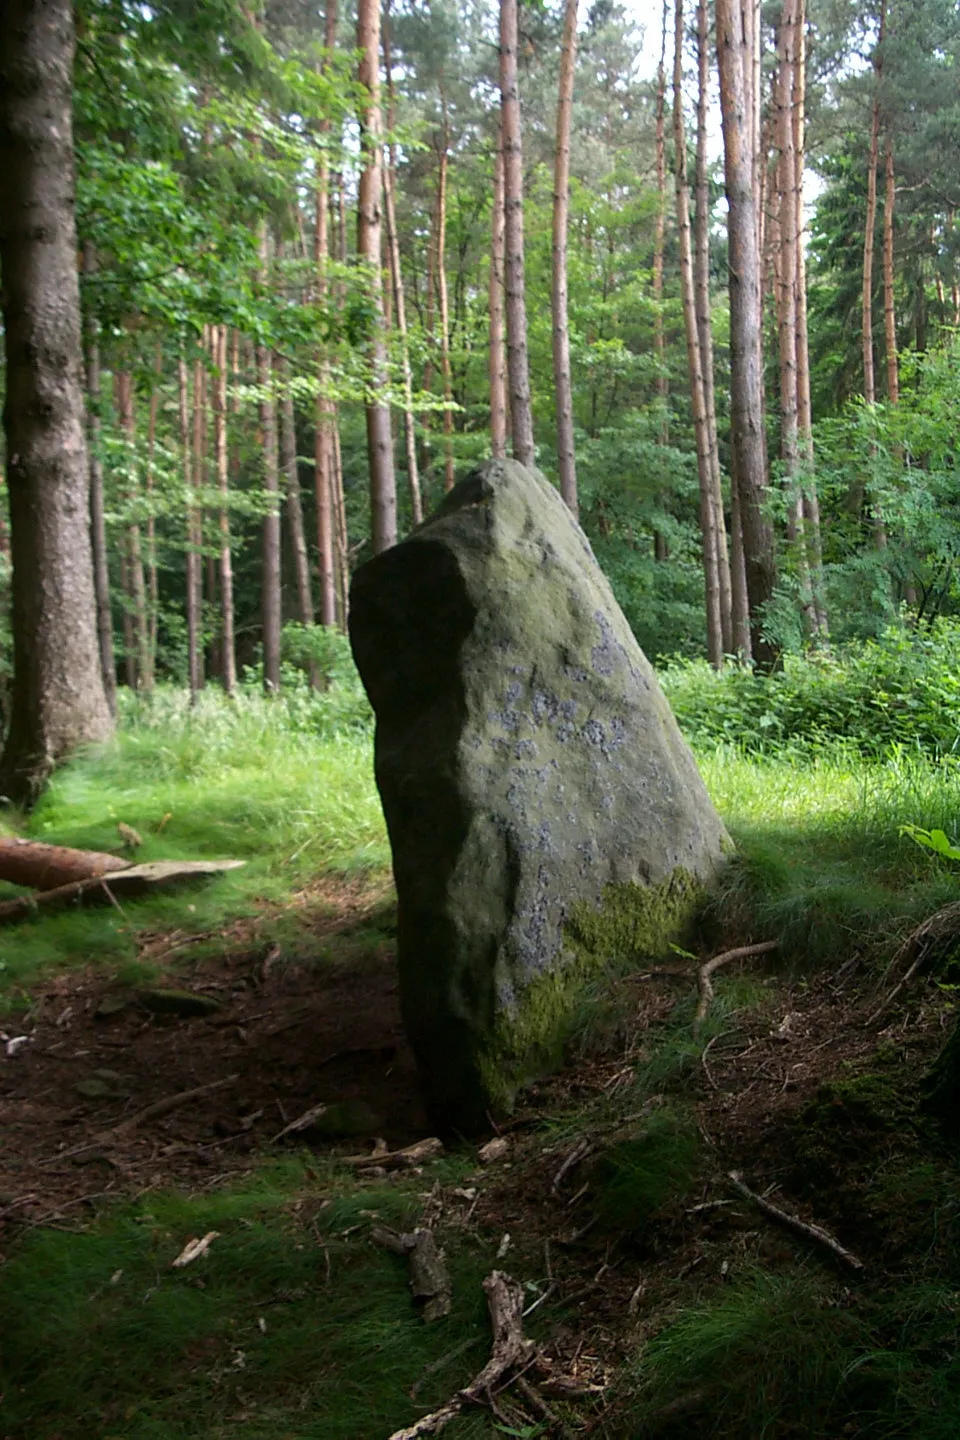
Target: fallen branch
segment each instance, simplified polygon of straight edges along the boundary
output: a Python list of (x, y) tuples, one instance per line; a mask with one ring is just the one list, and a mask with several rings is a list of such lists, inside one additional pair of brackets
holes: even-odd
[(865, 1269), (864, 1263), (824, 1229), (776, 1206), (764, 1197), (749, 1189), (742, 1181), (739, 1172), (731, 1171), (727, 1177), (736, 1192), (756, 1206), (761, 1211), (785, 1226), (825, 1247), (847, 1266), (857, 1272)]
[(0, 904), (0, 923), (21, 919), (38, 912), (62, 908), (76, 901), (108, 902), (115, 903), (117, 894), (135, 896), (173, 887), (180, 883), (209, 877), (243, 866), (246, 862), (239, 860), (217, 861), (164, 861), (126, 867), (111, 873), (109, 887), (102, 875), (79, 880), (37, 893), (22, 896)]
[(40, 1166), (48, 1166), (84, 1153), (120, 1138), (126, 1137), (145, 1121), (163, 1117), (200, 1096), (236, 1083), (240, 1077), (235, 1074), (161, 1099), (143, 1108), (132, 1116), (97, 1134), (91, 1140), (69, 1150), (58, 1152), (54, 1157), (40, 1162)]
[(869, 1028), (879, 1021), (933, 955), (938, 947), (946, 941), (955, 939), (960, 933), (960, 903), (954, 902), (940, 909), (912, 931), (903, 942), (887, 969), (885, 979), (895, 973), (907, 961), (911, 962), (902, 977), (871, 1015), (866, 1023)]
[(401, 1149), (394, 1151), (375, 1149), (370, 1155), (337, 1156), (337, 1162), (359, 1170), (371, 1167), (381, 1167), (387, 1170), (411, 1168), (433, 1159), (444, 1152), (443, 1142), (438, 1137), (429, 1137)]
[(585, 1135), (579, 1139), (563, 1161), (554, 1176), (551, 1185), (551, 1190), (554, 1195), (558, 1195), (563, 1181), (572, 1170), (592, 1154), (596, 1147), (592, 1138)]
[(490, 1403), (492, 1389), (513, 1369), (530, 1360), (535, 1351), (535, 1343), (524, 1338), (522, 1331), (523, 1292), (521, 1285), (503, 1272), (494, 1271), (483, 1281), (493, 1333), (493, 1340), (490, 1360), (471, 1382), (437, 1410), (425, 1415), (411, 1426), (395, 1431), (388, 1440), (418, 1440), (422, 1437), (437, 1434), (459, 1415), (467, 1404)]
[(438, 1248), (433, 1232), (427, 1228), (419, 1227), (410, 1233), (400, 1233), (386, 1226), (374, 1226), (370, 1232), (374, 1241), (397, 1254), (408, 1256), (410, 1263), (410, 1287), (415, 1300), (423, 1302), (423, 1319), (427, 1324), (450, 1313), (452, 1301), (452, 1285), (442, 1251)]
[(768, 953), (777, 948), (780, 943), (777, 939), (728, 950), (701, 965), (698, 971), (698, 983), (699, 999), (693, 1022), (693, 1035), (697, 1038), (714, 996), (712, 977), (716, 970), (737, 960), (749, 958)]

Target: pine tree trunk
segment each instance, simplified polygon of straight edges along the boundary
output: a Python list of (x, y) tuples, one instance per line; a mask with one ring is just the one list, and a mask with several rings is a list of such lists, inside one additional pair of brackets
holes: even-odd
[[(413, 386), (398, 229), (396, 215), (396, 146), (391, 138), (388, 150), (385, 177), (385, 206), (392, 285), (400, 344), (404, 391), (404, 409), (403, 413), (405, 452), (412, 521), (415, 526), (422, 522), (423, 513), (417, 456), (415, 419), (413, 404)], [(389, 31), (390, 4), (386, 1), (383, 23), (383, 44), (388, 100), (388, 129), (392, 136), (395, 120), (394, 94)]]
[(147, 635), (146, 650), (149, 666), (149, 685), (145, 688), (152, 689), (155, 677), (159, 618), (159, 580), (157, 562), (156, 517), (154, 505), (154, 465), (163, 357), (162, 346), (158, 345), (155, 353), (154, 376), (149, 399), (147, 449), (144, 488), (147, 509), (146, 524)]
[(506, 319), (510, 409), (514, 458), (524, 465), (533, 465), (535, 457), (529, 371), (525, 295), (521, 118), (518, 78), (518, 27), (517, 0), (500, 0), (500, 68), (501, 118), (504, 162), (505, 259)]
[(313, 607), (308, 554), (305, 533), (297, 457), (296, 424), (293, 396), (289, 386), (289, 367), (286, 361), (279, 361), (277, 367), (282, 386), (280, 406), (280, 458), (285, 481), (285, 504), (294, 567), (297, 597), (297, 618), (302, 625), (313, 624)]
[(666, 158), (665, 125), (666, 79), (665, 65), (669, 0), (664, 0), (662, 18), (661, 50), (656, 80), (655, 125), (655, 155), (657, 198), (653, 262), (654, 335), (654, 350), (657, 362), (656, 393), (663, 410), (658, 442), (665, 446), (669, 439), (669, 419), (667, 413), (668, 382), (663, 311), (664, 255), (666, 207)]
[[(874, 56), (874, 92), (872, 108), (867, 177), (867, 201), (864, 236), (862, 288), (862, 330), (864, 401), (868, 407), (874, 407), (876, 399), (875, 367), (873, 333), (873, 283), (879, 153), (880, 107), (880, 94), (886, 21), (886, 0), (882, 0), (881, 7), (878, 40)], [(881, 550), (886, 549), (888, 541), (885, 522), (881, 510), (876, 507), (872, 518), (874, 545)]]
[(349, 585), (350, 581), (348, 532), (346, 518), (342, 462), (339, 429), (333, 431), (334, 455), (333, 477), (334, 487), (333, 499), (334, 503), (337, 555), (338, 617), (340, 627), (345, 634), (348, 628), (349, 608)]
[[(125, 662), (127, 684), (132, 689), (150, 690), (152, 682), (149, 666), (147, 608), (140, 525), (135, 519), (127, 524), (124, 545), (127, 613), (129, 617), (131, 645), (127, 647)], [(132, 377), (128, 370), (116, 368), (113, 375), (114, 403), (119, 425), (129, 448), (129, 459), (133, 470), (136, 454), (136, 429), (135, 404)], [(137, 481), (133, 478), (125, 498), (135, 506), (139, 499)]]
[(578, 507), (568, 311), (567, 245), (570, 181), (570, 134), (577, 42), (577, 0), (566, 0), (564, 18), (556, 125), (552, 242), (552, 329), (556, 416), (558, 471), (561, 495), (576, 519)]
[[(108, 553), (105, 521), (103, 471), (99, 448), (102, 423), (100, 414), (101, 390), (99, 328), (92, 310), (86, 322), (86, 371), (89, 471), (89, 492), (90, 526), (98, 639), (105, 696), (111, 715), (116, 716), (116, 679)], [(96, 271), (96, 254), (92, 242), (86, 241), (83, 248), (84, 271), (88, 276)]]
[(504, 267), (505, 255), (503, 154), (499, 122), (498, 121), (494, 176), (494, 186), (491, 216), (491, 249), (489, 279), (489, 377), (490, 399), (490, 440), (491, 454), (494, 459), (506, 459), (507, 449), (506, 377), (506, 355), (504, 345)]
[[(264, 688), (268, 693), (277, 694), (280, 688), (281, 604), (281, 553), (279, 483), (279, 465), (275, 390), (270, 351), (265, 345), (258, 344), (255, 351), (258, 388), (261, 392), (260, 417), (263, 486), (267, 494), (269, 509), (263, 520), (262, 537), (263, 570), (262, 587), (262, 639)], [(266, 226), (261, 229), (260, 249), (261, 271), (265, 278), (268, 272), (269, 244)]]
[(397, 538), (396, 491), (389, 405), (386, 400), (387, 358), (383, 316), (381, 231), (382, 160), (379, 71), (379, 0), (359, 0), (357, 18), (357, 47), (360, 55), (358, 77), (361, 98), (359, 109), (362, 167), (359, 181), (357, 215), (357, 250), (360, 261), (365, 264), (371, 290), (373, 318), (367, 346), (368, 382), (369, 391), (366, 406), (367, 450), (370, 476), (371, 542), (374, 555), (394, 546)]
[(75, 236), (71, 77), (74, 44), (73, 13), (69, 0), (9, 0), (0, 10), (0, 264), (6, 360), (5, 428), (11, 520), (13, 667), (10, 726), (0, 766), (0, 791), (16, 804), (33, 802), (55, 764), (79, 745), (104, 739), (113, 728), (102, 679), (89, 526), (89, 485), (81, 381), (81, 330)]
[(730, 480), (731, 502), (731, 589), (733, 652), (744, 664), (752, 663), (752, 646), (740, 502), (735, 473)]
[(197, 619), (194, 606), (195, 594), (193, 583), (193, 526), (192, 522), (193, 506), (189, 380), (187, 363), (181, 351), (178, 367), (178, 406), (181, 448), (186, 504), (186, 527), (185, 596), (187, 628), (188, 669), (188, 683), (191, 695), (191, 703), (195, 703), (198, 688), (197, 679), (198, 668), (197, 655)]
[(822, 541), (812, 424), (807, 306), (806, 262), (802, 220), (803, 180), (805, 165), (805, 111), (806, 75), (805, 0), (798, 0), (797, 56), (793, 111), (795, 134), (794, 144), (796, 174), (795, 183), (800, 221), (797, 250), (797, 369), (798, 437), (803, 473), (803, 511), (807, 535), (812, 590), (817, 634), (822, 643), (829, 639), (829, 627), (824, 584)]
[(885, 199), (883, 225), (883, 265), (886, 365), (888, 398), (891, 405), (899, 404), (899, 377), (894, 286), (894, 214), (896, 187), (892, 137), (887, 139), (885, 153)]
[[(336, 424), (336, 407), (329, 395), (331, 376), (327, 353), (323, 349), (318, 356), (319, 388), (315, 403), (315, 492), (319, 593), (319, 621), (328, 628), (336, 623), (335, 548), (332, 498), (334, 458), (333, 434)], [(326, 147), (331, 133), (331, 120), (325, 116), (321, 123), (321, 147), (318, 153), (316, 165), (314, 253), (318, 302), (321, 306), (330, 304), (331, 299), (327, 268), (330, 250), (329, 239), (329, 155)], [(336, 36), (337, 0), (327, 0), (325, 16), (325, 51), (328, 58), (333, 52)]]
[(716, 414), (710, 290), (709, 223), (709, 193), (707, 169), (707, 128), (709, 97), (709, 23), (706, 0), (697, 0), (697, 50), (698, 72), (697, 133), (695, 184), (694, 289), (709, 452), (723, 654), (734, 653), (731, 574), (723, 501)]
[(228, 356), (227, 326), (222, 325), (214, 328), (215, 341), (214, 420), (216, 473), (220, 503), (218, 515), (220, 600), (222, 625), (220, 653), (220, 671), (223, 688), (227, 695), (233, 694), (236, 684), (235, 631), (232, 559), (229, 516), (229, 468), (227, 384)]
[(205, 439), (206, 369), (199, 359), (194, 366), (192, 436), (193, 461), (192, 480), (187, 496), (188, 510), (187, 595), (188, 643), (191, 675), (190, 682), (191, 695), (194, 699), (205, 684), (203, 589), (203, 525), (202, 496), (205, 480)]
[(731, 377), (731, 442), (733, 469), (738, 488), (754, 662), (763, 670), (776, 664), (776, 652), (763, 633), (763, 613), (772, 596), (776, 579), (772, 525), (766, 514), (766, 452), (763, 413), (763, 381), (761, 271), (752, 129), (746, 103), (745, 76), (754, 74), (754, 59), (746, 44), (742, 14), (735, 0), (717, 0), (716, 21), (728, 217)]
[(704, 385), (694, 286), (682, 88), (683, 26), (683, 0), (675, 0), (675, 41), (673, 83), (673, 123), (675, 154), (675, 182), (682, 299), (687, 347), (688, 367), (695, 434), (700, 494), (700, 521), (705, 589), (708, 658), (715, 668), (722, 668), (724, 651), (722, 634), (715, 507), (709, 433), (704, 396)]
[(444, 488), (448, 493), (454, 486), (453, 424), (452, 402), (453, 398), (450, 353), (450, 333), (449, 300), (446, 267), (447, 190), (449, 158), (449, 133), (446, 110), (446, 103), (441, 86), (441, 98), (443, 113), (443, 127), (439, 150), (437, 201), (437, 244), (436, 267), (440, 316), (441, 367), (445, 407), (443, 413), (444, 455)]

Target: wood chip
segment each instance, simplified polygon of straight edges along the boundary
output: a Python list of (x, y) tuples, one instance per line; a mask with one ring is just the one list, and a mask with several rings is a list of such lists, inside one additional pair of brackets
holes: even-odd
[(218, 1238), (220, 1232), (210, 1231), (200, 1239), (194, 1238), (188, 1241), (178, 1256), (172, 1261), (171, 1268), (183, 1268), (192, 1263), (207, 1253), (213, 1241)]

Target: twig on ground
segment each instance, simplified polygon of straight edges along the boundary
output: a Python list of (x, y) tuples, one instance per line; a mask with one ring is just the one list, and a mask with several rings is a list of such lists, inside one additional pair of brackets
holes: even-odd
[(735, 948), (724, 952), (701, 965), (698, 971), (698, 981), (699, 999), (693, 1023), (694, 1038), (698, 1036), (714, 995), (712, 976), (716, 970), (736, 960), (750, 958), (770, 952), (779, 946), (779, 940), (772, 940)]
[(533, 1342), (524, 1338), (522, 1331), (523, 1291), (519, 1283), (503, 1272), (494, 1271), (482, 1282), (487, 1300), (493, 1334), (493, 1341), (490, 1360), (468, 1385), (438, 1409), (423, 1417), (412, 1425), (395, 1431), (389, 1440), (420, 1440), (421, 1436), (436, 1435), (458, 1416), (467, 1404), (490, 1403), (492, 1389), (516, 1366), (530, 1359), (536, 1348)]
[(582, 1136), (564, 1159), (554, 1176), (551, 1185), (551, 1190), (554, 1195), (558, 1195), (563, 1181), (569, 1173), (592, 1153), (596, 1147), (593, 1140), (588, 1136)]
[(375, 1149), (370, 1155), (338, 1156), (336, 1162), (357, 1169), (362, 1169), (372, 1166), (382, 1167), (387, 1170), (411, 1168), (443, 1154), (444, 1148), (442, 1141), (436, 1137), (429, 1137), (396, 1151), (381, 1150)]
[(865, 1269), (864, 1263), (823, 1228), (813, 1223), (802, 1220), (799, 1216), (780, 1208), (767, 1199), (748, 1188), (737, 1171), (727, 1173), (729, 1181), (738, 1194), (748, 1200), (764, 1213), (787, 1227), (825, 1247), (847, 1266), (857, 1272)]
[(516, 1377), (515, 1384), (517, 1389), (540, 1419), (544, 1420), (556, 1434), (560, 1436), (562, 1440), (572, 1440), (572, 1432), (548, 1404), (535, 1386), (522, 1375)]
[(40, 1162), (40, 1166), (45, 1167), (56, 1164), (65, 1159), (74, 1157), (129, 1134), (145, 1121), (163, 1117), (185, 1104), (207, 1093), (235, 1084), (240, 1078), (237, 1073), (187, 1090), (152, 1103), (130, 1117), (105, 1130), (98, 1133), (89, 1141)]

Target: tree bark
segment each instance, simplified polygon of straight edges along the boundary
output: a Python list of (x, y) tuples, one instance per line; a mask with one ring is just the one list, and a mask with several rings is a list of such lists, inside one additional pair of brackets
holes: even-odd
[(533, 465), (535, 456), (529, 372), (525, 294), (521, 117), (517, 66), (518, 34), (517, 0), (500, 0), (500, 68), (501, 118), (504, 162), (505, 259), (506, 317), (510, 407), (514, 459), (525, 465)]
[[(152, 687), (152, 675), (150, 663), (146, 589), (143, 563), (141, 530), (138, 520), (132, 520), (127, 526), (123, 542), (127, 591), (125, 596), (130, 620), (131, 645), (127, 647), (125, 659), (127, 683), (131, 689), (148, 690)], [(127, 443), (131, 477), (125, 498), (136, 508), (140, 497), (136, 477), (136, 427), (135, 400), (132, 377), (129, 370), (117, 367), (113, 374), (114, 403), (120, 428)]]
[(489, 377), (490, 399), (490, 442), (492, 459), (505, 459), (507, 452), (506, 372), (506, 356), (504, 346), (504, 277), (505, 243), (503, 150), (500, 125), (498, 120), (494, 172), (494, 186), (491, 216), (491, 250), (489, 280)]
[(146, 600), (147, 616), (146, 649), (149, 666), (149, 683), (146, 688), (152, 689), (155, 678), (159, 614), (159, 579), (157, 561), (156, 517), (154, 501), (154, 464), (163, 358), (162, 346), (158, 344), (156, 349), (148, 412), (147, 450), (144, 477), (144, 494), (147, 511), (146, 518)]
[(16, 803), (32, 803), (55, 765), (79, 745), (105, 739), (113, 729), (101, 669), (89, 524), (89, 483), (81, 382), (81, 336), (74, 205), (71, 90), (74, 31), (70, 0), (50, 0), (41, 7), (30, 0), (8, 0), (0, 12), (0, 268), (6, 361), (5, 429), (11, 521), (13, 666), (10, 727), (0, 766), (0, 792)]
[[(423, 513), (416, 444), (416, 432), (413, 402), (413, 386), (398, 229), (396, 215), (396, 145), (391, 137), (388, 151), (385, 178), (385, 205), (391, 276), (401, 353), (404, 391), (404, 431), (405, 453), (412, 518), (414, 527), (422, 522)], [(392, 135), (394, 128), (394, 94), (389, 29), (390, 3), (386, 0), (383, 24), (383, 46), (388, 98), (388, 129)]]
[(697, 50), (698, 72), (697, 133), (695, 180), (694, 288), (711, 475), (722, 643), (724, 655), (734, 653), (731, 572), (724, 512), (716, 414), (710, 285), (709, 228), (709, 192), (707, 170), (707, 128), (709, 97), (709, 20), (706, 0), (697, 0)]
[(445, 98), (441, 86), (441, 100), (443, 116), (443, 125), (439, 148), (437, 196), (437, 239), (436, 268), (440, 318), (441, 366), (445, 407), (443, 413), (444, 455), (444, 489), (449, 493), (454, 484), (453, 424), (452, 404), (453, 400), (450, 352), (450, 331), (449, 300), (446, 267), (447, 192), (449, 159), (449, 130)]
[(286, 361), (279, 361), (277, 367), (282, 386), (280, 405), (280, 459), (285, 481), (285, 505), (293, 559), (297, 598), (297, 618), (302, 625), (313, 624), (313, 603), (298, 470), (295, 414), (293, 396), (289, 386), (289, 367)]
[[(864, 400), (868, 408), (876, 404), (875, 366), (873, 332), (873, 284), (879, 154), (880, 100), (886, 20), (886, 0), (882, 0), (877, 45), (874, 54), (874, 93), (872, 106), (867, 178), (867, 201), (864, 236), (862, 288), (862, 332)], [(872, 518), (874, 544), (878, 550), (886, 549), (888, 541), (885, 522), (881, 511), (877, 507)]]
[(577, 42), (577, 0), (566, 0), (562, 44), (556, 126), (552, 240), (552, 333), (556, 413), (558, 471), (561, 495), (574, 516), (578, 518), (578, 506), (568, 312), (567, 248), (570, 180), (570, 134)]
[(696, 444), (700, 497), (700, 525), (704, 575), (708, 658), (715, 668), (722, 668), (724, 654), (721, 618), (715, 507), (709, 433), (704, 396), (704, 382), (694, 287), (682, 83), (683, 37), (683, 0), (675, 0), (675, 40), (673, 82), (673, 124), (675, 155), (675, 182), (682, 299), (687, 347), (688, 368)]
[(654, 336), (654, 350), (657, 361), (656, 394), (663, 409), (659, 437), (661, 445), (667, 445), (669, 437), (669, 422), (667, 413), (668, 379), (666, 364), (665, 335), (663, 311), (664, 259), (666, 204), (666, 158), (665, 125), (666, 79), (665, 65), (668, 22), (668, 0), (663, 0), (661, 48), (656, 80), (655, 125), (655, 156), (657, 199), (653, 262)]
[[(281, 555), (279, 477), (276, 401), (271, 353), (266, 345), (258, 344), (256, 350), (257, 383), (261, 393), (259, 405), (262, 452), (263, 485), (268, 497), (269, 508), (263, 519), (262, 538), (263, 573), (262, 584), (262, 627), (263, 683), (267, 693), (278, 694), (280, 689), (281, 603)], [(269, 258), (269, 241), (265, 223), (261, 227), (260, 249), (261, 273), (266, 278)]]
[[(319, 594), (319, 620), (324, 627), (336, 624), (336, 594), (334, 565), (333, 474), (334, 455), (333, 434), (336, 424), (336, 406), (329, 394), (331, 375), (326, 349), (322, 348), (318, 356), (319, 388), (315, 403), (315, 491)], [(320, 124), (321, 140), (316, 166), (314, 254), (319, 305), (329, 305), (331, 300), (327, 268), (330, 251), (329, 235), (330, 165), (328, 148), (331, 131), (330, 117), (324, 117)], [(336, 36), (337, 0), (327, 0), (325, 14), (325, 57), (321, 70), (325, 69), (334, 48)]]
[(228, 354), (227, 326), (215, 327), (214, 429), (217, 482), (220, 504), (218, 513), (220, 602), (222, 620), (220, 667), (222, 686), (227, 695), (233, 694), (236, 684), (235, 629), (232, 562), (229, 510), (229, 470), (227, 386)]
[(385, 396), (387, 381), (387, 357), (384, 331), (381, 244), (382, 161), (379, 66), (380, 44), (379, 0), (359, 0), (357, 18), (358, 77), (360, 93), (359, 114), (362, 166), (359, 180), (357, 214), (357, 251), (361, 262), (366, 264), (371, 292), (373, 317), (367, 347), (368, 366), (366, 412), (367, 443), (370, 478), (371, 542), (374, 555), (394, 546), (397, 538), (396, 493), (390, 411)]
[(187, 492), (187, 521), (188, 537), (186, 586), (187, 595), (188, 653), (191, 697), (193, 701), (204, 685), (205, 671), (203, 640), (204, 629), (202, 564), (203, 532), (202, 494), (205, 481), (205, 437), (206, 371), (202, 362), (198, 359), (194, 365), (192, 433), (192, 479)]
[[(108, 553), (105, 521), (103, 471), (99, 450), (102, 423), (100, 414), (101, 392), (99, 329), (92, 307), (86, 325), (86, 370), (89, 478), (90, 527), (98, 636), (104, 691), (111, 715), (116, 716), (116, 679)], [(84, 271), (88, 276), (96, 272), (96, 254), (92, 242), (86, 241), (83, 248)]]
[(887, 138), (885, 150), (885, 198), (883, 224), (883, 264), (886, 366), (888, 399), (891, 405), (899, 404), (899, 378), (894, 287), (894, 216), (896, 186), (892, 136)]
[(731, 447), (734, 473), (739, 495), (753, 657), (759, 669), (770, 669), (776, 663), (776, 652), (763, 633), (764, 610), (772, 596), (776, 578), (772, 525), (766, 514), (766, 451), (763, 417), (763, 355), (759, 223), (754, 182), (753, 126), (746, 102), (745, 76), (754, 74), (754, 61), (746, 42), (742, 13), (735, 0), (716, 0), (717, 41), (727, 199), (731, 341)]

